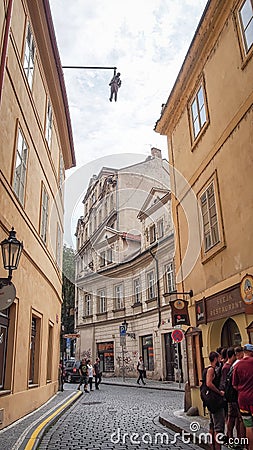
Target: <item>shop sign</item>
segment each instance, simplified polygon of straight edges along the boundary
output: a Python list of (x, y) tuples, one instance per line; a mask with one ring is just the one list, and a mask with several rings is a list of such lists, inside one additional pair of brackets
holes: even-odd
[(196, 323), (197, 325), (201, 324), (206, 323), (206, 319), (205, 302), (205, 298), (204, 298), (199, 301), (198, 300), (195, 304), (196, 319)]
[(240, 284), (240, 287), (241, 297), (243, 301), (246, 305), (252, 305), (253, 303), (253, 279), (252, 275), (246, 275), (242, 280)]
[(174, 301), (169, 302), (172, 310), (172, 326), (183, 325), (190, 325), (188, 311), (188, 302), (181, 299), (178, 299)]
[(68, 339), (72, 339), (79, 338), (80, 336), (80, 334), (76, 333), (72, 333), (74, 334), (65, 334), (64, 333), (63, 338)]
[(241, 298), (240, 291), (240, 286), (236, 285), (229, 288), (205, 299), (206, 315), (206, 322), (212, 322), (219, 319), (233, 316), (245, 312), (245, 305)]

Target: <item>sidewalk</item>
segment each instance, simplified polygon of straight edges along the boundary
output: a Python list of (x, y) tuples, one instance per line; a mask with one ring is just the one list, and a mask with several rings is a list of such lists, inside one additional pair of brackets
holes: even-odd
[[(59, 416), (63, 413), (82, 395), (82, 391), (68, 389), (67, 383), (64, 392), (59, 392), (46, 403), (33, 412), (0, 431), (0, 450), (36, 450), (38, 447), (43, 435), (52, 424), (58, 420)], [(208, 431), (208, 419), (200, 417), (189, 417), (182, 411), (167, 410), (165, 413), (159, 415), (159, 422), (176, 432), (182, 433), (182, 431), (190, 433), (192, 438), (202, 432), (205, 433)], [(184, 392), (184, 383), (179, 388), (179, 383), (152, 380), (146, 379), (146, 386), (139, 386), (136, 381), (136, 378), (126, 378), (124, 382), (120, 377), (107, 378), (103, 377), (102, 384), (107, 385), (115, 385), (140, 389), (154, 389), (159, 390)], [(178, 410), (182, 402), (182, 393), (178, 405)], [(197, 442), (196, 443), (204, 448), (208, 447)]]
[[(165, 381), (161, 381), (145, 379), (146, 384), (145, 388), (161, 390), (169, 390), (175, 391), (184, 392), (184, 383), (179, 384), (179, 383)], [(135, 378), (125, 378), (125, 381), (123, 381), (123, 377), (103, 377), (102, 382), (103, 384), (107, 384), (120, 386), (133, 387), (139, 388), (144, 386), (137, 384), (137, 379)]]
[(0, 431), (0, 449), (3, 450), (35, 450), (38, 446), (43, 435), (46, 431), (59, 417), (69, 407), (82, 395), (81, 391), (66, 390), (60, 393), (60, 391), (47, 402), (39, 408)]

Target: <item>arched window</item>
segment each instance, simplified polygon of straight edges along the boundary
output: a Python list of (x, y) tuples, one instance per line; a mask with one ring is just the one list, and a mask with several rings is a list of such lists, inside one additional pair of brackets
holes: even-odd
[(236, 323), (233, 319), (229, 318), (230, 319), (227, 319), (223, 326), (221, 334), (221, 346), (229, 348), (227, 347), (237, 346), (241, 345), (242, 340), (240, 332), (238, 327)]

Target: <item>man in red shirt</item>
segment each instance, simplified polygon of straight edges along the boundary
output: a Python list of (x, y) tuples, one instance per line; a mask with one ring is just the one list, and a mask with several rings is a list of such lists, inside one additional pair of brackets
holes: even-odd
[(246, 436), (248, 440), (248, 450), (253, 450), (253, 344), (246, 344), (244, 347), (244, 356), (234, 367), (233, 372), (232, 383), (234, 387), (238, 392), (238, 401), (241, 414), (246, 430)]

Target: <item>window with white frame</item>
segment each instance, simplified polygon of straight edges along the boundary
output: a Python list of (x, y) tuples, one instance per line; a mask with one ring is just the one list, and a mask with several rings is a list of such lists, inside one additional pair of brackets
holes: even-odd
[(59, 224), (57, 224), (57, 233), (56, 250), (56, 261), (58, 268), (61, 268), (62, 254), (62, 233)]
[(105, 265), (105, 251), (103, 251), (102, 253), (101, 251), (100, 258), (100, 267), (104, 267)]
[(155, 298), (155, 284), (154, 271), (152, 271), (147, 274), (147, 281), (148, 295), (148, 299), (151, 299)]
[(84, 314), (85, 316), (89, 316), (93, 313), (92, 312), (91, 295), (90, 294), (86, 294), (84, 297)]
[(27, 162), (28, 150), (27, 145), (22, 133), (19, 128), (18, 133), (17, 146), (16, 159), (15, 170), (14, 174), (13, 187), (15, 193), (20, 202), (24, 205), (24, 194), (26, 177), (27, 167)]
[(206, 113), (205, 99), (204, 94), (204, 90), (203, 85), (201, 85), (198, 90), (191, 104), (191, 114), (194, 138), (196, 138), (199, 134), (201, 130), (204, 126), (207, 120)]
[(133, 282), (134, 290), (134, 299), (135, 303), (140, 303), (141, 301), (141, 283), (140, 278), (136, 278)]
[(51, 104), (49, 99), (48, 101), (47, 108), (46, 121), (46, 125), (45, 136), (48, 143), (49, 149), (51, 145), (52, 131), (52, 126), (53, 120), (52, 109)]
[(203, 222), (204, 234), (204, 247), (205, 251), (207, 251), (220, 241), (219, 232), (217, 212), (215, 194), (214, 185), (213, 181), (200, 197), (201, 205), (201, 209)]
[(150, 226), (149, 234), (150, 238), (150, 243), (151, 243), (155, 242), (156, 238), (156, 229), (155, 224), (154, 224)]
[(253, 44), (253, 0), (245, 0), (239, 10), (239, 14), (240, 24), (244, 45), (246, 55), (247, 54), (251, 48)]
[(31, 28), (30, 24), (28, 24), (27, 31), (25, 47), (24, 62), (24, 68), (25, 72), (30, 88), (32, 87), (33, 76), (34, 70), (35, 47), (34, 39)]
[(62, 191), (64, 181), (65, 175), (64, 161), (62, 155), (62, 154), (60, 154), (59, 165), (59, 186), (61, 193)]
[(111, 264), (112, 262), (112, 250), (110, 247), (107, 251), (107, 264)]
[(165, 220), (161, 219), (157, 222), (157, 232), (158, 238), (160, 238), (164, 236), (164, 221)]
[(103, 289), (98, 291), (98, 309), (99, 313), (103, 313), (106, 312), (106, 301), (105, 290)]
[(123, 290), (123, 285), (121, 284), (116, 286), (115, 287), (115, 309), (120, 309), (124, 308)]
[(42, 239), (44, 242), (45, 244), (47, 241), (47, 235), (48, 219), (49, 201), (49, 197), (46, 190), (44, 185), (42, 185), (42, 194), (41, 207), (40, 226), (40, 235)]
[(166, 267), (166, 275), (167, 291), (168, 293), (172, 292), (176, 290), (175, 281), (174, 266), (173, 262), (170, 262)]

